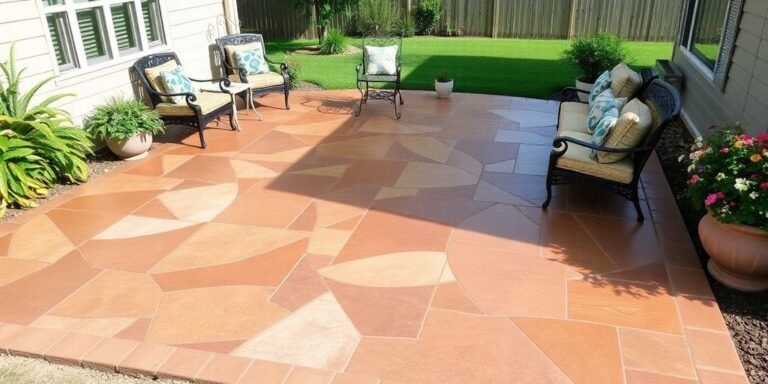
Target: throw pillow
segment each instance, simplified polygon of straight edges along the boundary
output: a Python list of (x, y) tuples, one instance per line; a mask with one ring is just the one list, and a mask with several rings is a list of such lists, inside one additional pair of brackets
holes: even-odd
[[(178, 66), (169, 71), (160, 72), (160, 76), (162, 80), (165, 89), (167, 93), (194, 93), (195, 90), (191, 81), (184, 72), (182, 66)], [(172, 102), (176, 104), (186, 104), (186, 96), (172, 96)]]
[[(610, 109), (606, 110), (599, 122), (592, 136), (592, 143), (598, 145), (603, 146), (607, 138), (611, 131), (616, 125), (619, 115), (619, 110), (614, 104)], [(597, 159), (598, 154), (596, 150), (592, 150), (590, 154), (591, 158)]]
[(635, 96), (635, 95), (642, 86), (642, 76), (630, 68), (624, 63), (620, 63), (612, 69), (610, 74), (611, 78), (611, 84), (610, 86), (613, 92), (616, 97), (624, 97), (631, 98)]
[(588, 100), (590, 105), (591, 105), (600, 93), (609, 88), (610, 88), (611, 82), (610, 71), (606, 71), (598, 77), (594, 84), (589, 96)]
[(597, 96), (592, 104), (591, 104), (588, 116), (588, 123), (587, 130), (590, 134), (594, 133), (603, 117), (606, 112), (614, 108), (619, 109), (624, 106), (621, 105), (621, 101), (616, 99), (610, 89), (606, 89)]
[(367, 60), (366, 67), (366, 73), (372, 75), (396, 75), (397, 71), (397, 55), (399, 47), (395, 45), (395, 46), (378, 47), (372, 46), (364, 46)]
[(270, 72), (266, 61), (260, 49), (252, 49), (250, 50), (235, 51), (235, 61), (236, 61), (238, 70), (242, 73), (244, 72), (247, 76)]
[[(621, 114), (616, 123), (615, 127), (611, 130), (605, 143), (605, 146), (613, 148), (633, 148), (637, 146), (644, 140), (651, 128), (652, 124), (652, 115), (650, 110), (644, 103), (637, 99), (633, 99), (621, 110)], [(601, 152), (597, 154), (599, 163), (614, 163), (626, 158), (629, 154)]]

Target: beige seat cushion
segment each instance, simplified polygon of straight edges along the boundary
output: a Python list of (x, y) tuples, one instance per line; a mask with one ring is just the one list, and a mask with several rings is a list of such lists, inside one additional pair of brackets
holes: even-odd
[[(604, 146), (614, 148), (633, 148), (639, 145), (649, 132), (652, 124), (652, 118), (650, 110), (647, 106), (638, 99), (633, 99), (621, 110), (621, 114), (615, 126), (610, 132)], [(598, 161), (605, 164), (619, 161), (627, 157), (629, 154), (601, 152), (598, 152)]]
[[(247, 80), (252, 88), (262, 88), (272, 86), (280, 85), (284, 85), (284, 79), (281, 74), (273, 72), (268, 72), (270, 73), (265, 73), (247, 76)], [(240, 82), (239, 75), (230, 75), (229, 79), (235, 82)]]
[(224, 47), (228, 60), (234, 71), (237, 71), (237, 63), (235, 53), (238, 52), (253, 50), (258, 50), (262, 52), (262, 56), (264, 54), (262, 45), (258, 42), (253, 43), (238, 45), (227, 45)]
[[(213, 92), (198, 92), (195, 104), (199, 105), (203, 114), (205, 115), (223, 106), (231, 103), (233, 98), (228, 94)], [(158, 103), (155, 110), (162, 116), (194, 116), (194, 112), (186, 103), (182, 104), (168, 103)]]
[(642, 86), (642, 79), (641, 75), (630, 68), (624, 63), (620, 63), (611, 70), (611, 89), (616, 98), (624, 97), (629, 98), (633, 98)]
[[(560, 168), (594, 176), (605, 179), (627, 184), (631, 182), (633, 178), (633, 164), (630, 158), (625, 158), (617, 162), (608, 164), (601, 164), (590, 157), (591, 149), (580, 145), (569, 143), (568, 149), (564, 155), (558, 159), (557, 166)], [(592, 136), (586, 133), (562, 131), (557, 134), (560, 136), (565, 136), (587, 142), (591, 142)]]
[[(145, 69), (145, 75), (150, 86), (157, 92), (166, 93), (161, 76), (161, 72), (169, 72), (178, 66), (175, 60), (171, 60), (163, 64)], [(160, 97), (165, 102), (171, 102), (171, 97)]]
[(560, 115), (558, 125), (558, 132), (565, 131), (579, 132), (588, 134), (587, 128), (588, 122), (589, 106), (588, 104), (573, 102), (566, 102), (561, 104), (560, 111)]

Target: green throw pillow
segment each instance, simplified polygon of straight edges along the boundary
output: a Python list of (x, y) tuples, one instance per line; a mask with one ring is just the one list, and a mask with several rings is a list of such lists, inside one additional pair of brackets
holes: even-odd
[(247, 76), (270, 72), (269, 68), (263, 54), (260, 49), (251, 49), (253, 50), (235, 51), (235, 59), (240, 73), (244, 72)]
[(606, 71), (598, 77), (594, 84), (593, 88), (590, 93), (588, 99), (590, 106), (600, 94), (607, 89), (609, 89), (611, 85), (610, 71)]
[[(173, 70), (169, 71), (160, 72), (161, 79), (166, 92), (174, 94), (177, 93), (194, 93), (195, 91), (192, 82), (185, 74), (181, 66), (177, 66)], [(174, 96), (171, 98), (173, 103), (178, 104), (186, 104), (186, 96)]]

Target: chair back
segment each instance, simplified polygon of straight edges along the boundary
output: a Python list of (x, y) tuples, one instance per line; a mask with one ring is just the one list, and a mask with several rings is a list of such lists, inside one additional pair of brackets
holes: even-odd
[(380, 34), (376, 34), (362, 37), (362, 62), (363, 73), (367, 75), (367, 65), (368, 59), (365, 47), (368, 46), (380, 47), (397, 46), (397, 50), (396, 63), (398, 67), (401, 65), (402, 41), (402, 36), (384, 33)]
[(261, 34), (234, 34), (221, 37), (216, 40), (220, 57), (225, 69), (225, 77), (234, 74), (239, 75), (241, 82), (246, 82), (245, 78), (237, 69), (235, 63), (231, 62), (226, 50), (226, 46), (244, 45), (254, 43), (261, 43), (262, 51), (266, 56), (266, 50), (263, 37)]
[[(645, 139), (641, 145), (644, 147), (653, 148), (657, 145), (665, 129), (674, 121), (678, 119), (681, 111), (681, 98), (679, 92), (672, 86), (668, 83), (662, 80), (657, 79), (652, 81), (645, 91), (639, 98), (650, 110), (652, 118), (652, 123), (651, 128)], [(646, 151), (635, 154), (635, 177), (639, 177), (640, 172), (649, 158), (651, 151)]]
[(155, 67), (164, 64), (169, 61), (174, 60), (178, 66), (181, 64), (177, 56), (174, 52), (169, 52), (167, 53), (161, 53), (144, 56), (136, 61), (133, 65), (135, 71), (141, 81), (143, 87), (149, 96), (153, 106), (154, 107), (162, 101), (160, 96), (152, 87), (146, 75), (145, 69)]

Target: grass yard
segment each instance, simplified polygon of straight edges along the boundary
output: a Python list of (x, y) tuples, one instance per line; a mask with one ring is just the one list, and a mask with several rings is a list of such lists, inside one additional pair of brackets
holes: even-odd
[[(560, 60), (561, 54), (570, 45), (568, 40), (528, 40), (512, 39), (416, 37), (403, 40), (403, 89), (432, 90), (436, 73), (444, 68), (455, 80), (455, 91), (546, 98), (554, 91), (572, 84), (577, 72)], [(302, 66), (301, 80), (315, 83), (326, 89), (344, 89), (355, 88), (355, 66), (359, 63), (361, 54), (325, 56), (296, 54), (296, 58)], [(673, 45), (669, 42), (626, 42), (629, 63), (636, 68), (655, 65), (656, 59), (671, 58)], [(316, 40), (270, 41), (266, 48), (275, 59), (284, 60), (284, 52), (317, 44)], [(352, 44), (360, 46), (360, 39), (351, 39)]]

